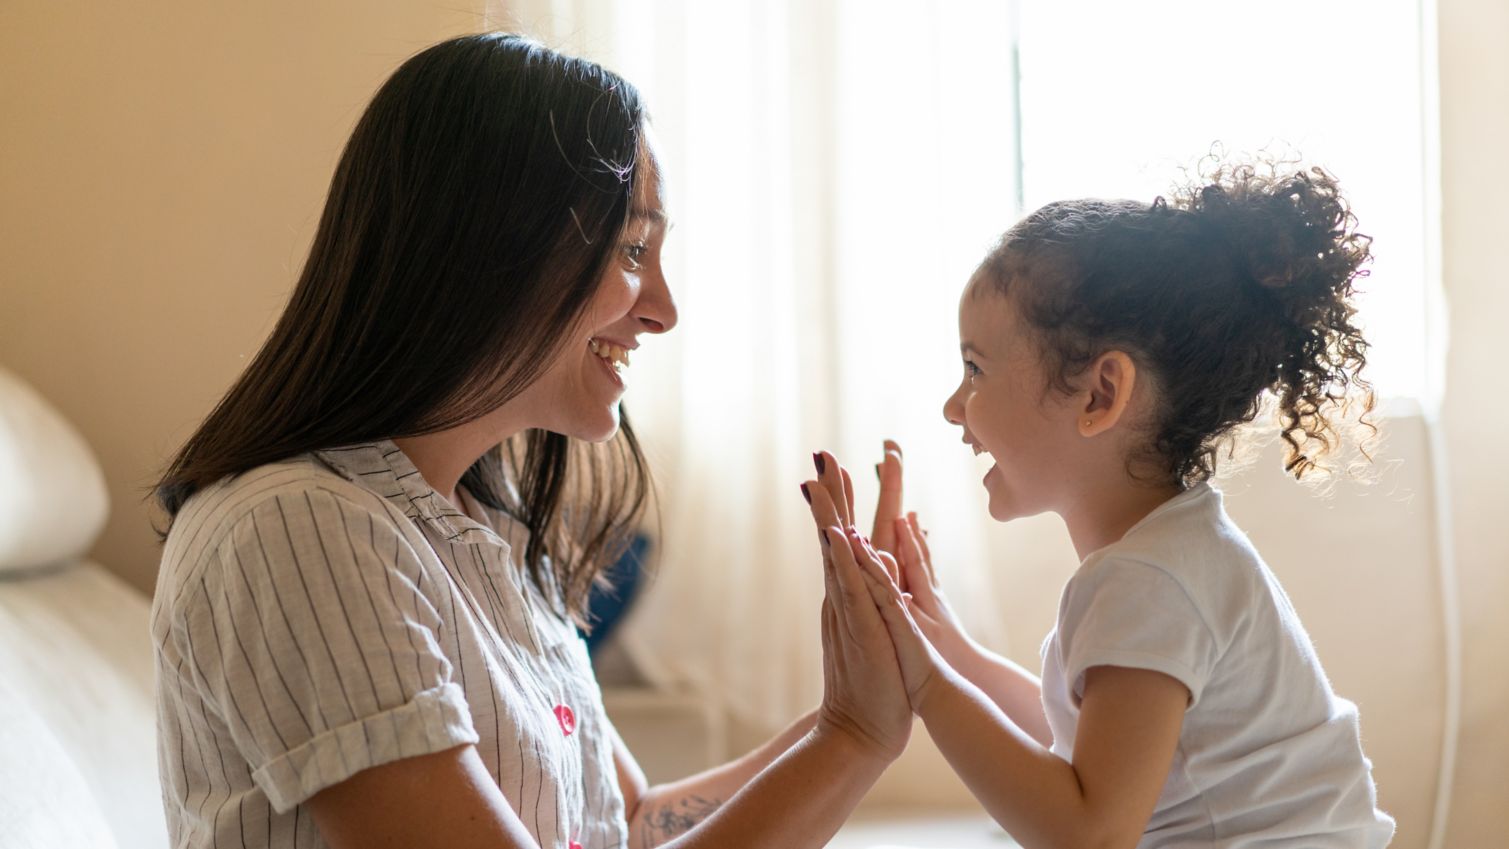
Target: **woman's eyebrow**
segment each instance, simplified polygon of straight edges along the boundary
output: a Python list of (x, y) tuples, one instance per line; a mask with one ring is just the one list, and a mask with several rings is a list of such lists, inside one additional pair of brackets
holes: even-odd
[(631, 208), (630, 215), (631, 219), (648, 219), (658, 223), (669, 225), (670, 219), (663, 209), (637, 206)]
[(980, 350), (968, 341), (964, 341), (960, 346), (961, 354), (966, 355), (974, 354), (977, 355), (981, 354)]

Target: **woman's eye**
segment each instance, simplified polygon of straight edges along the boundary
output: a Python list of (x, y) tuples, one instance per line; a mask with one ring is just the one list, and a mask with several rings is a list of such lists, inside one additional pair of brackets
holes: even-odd
[(631, 269), (636, 270), (639, 268), (644, 257), (648, 251), (648, 245), (642, 242), (636, 242), (625, 245), (623, 249), (625, 260)]

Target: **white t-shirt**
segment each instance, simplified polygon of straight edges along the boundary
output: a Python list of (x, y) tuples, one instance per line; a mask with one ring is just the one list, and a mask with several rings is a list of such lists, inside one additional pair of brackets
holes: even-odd
[(1378, 809), (1370, 765), (1361, 748), (1357, 707), (1333, 694), (1311, 642), (1286, 594), (1243, 533), (1228, 519), (1217, 491), (1202, 483), (1163, 504), (1130, 529), (1122, 539), (1089, 555), (1065, 587), (1055, 629), (1043, 645), (1043, 701), (1057, 756), (1071, 761), (1086, 669), (1102, 665), (1156, 670), (1183, 682), (1191, 694), (1171, 770), (1139, 847), (1320, 847), (1385, 847), (1393, 835), (1394, 821)]
[(503, 514), (483, 508), (485, 525), (471, 520), (439, 497), (391, 440), (311, 453), (251, 470), (198, 492), (180, 510), (166, 544), (152, 614), (157, 669), (159, 768), (173, 849), (324, 847), (305, 804), (312, 795), (370, 767), (470, 743), (531, 835), (545, 849), (611, 849), (625, 845), (627, 825), (613, 758), (613, 737), (582, 639), (526, 578), (517, 561), (527, 536)]

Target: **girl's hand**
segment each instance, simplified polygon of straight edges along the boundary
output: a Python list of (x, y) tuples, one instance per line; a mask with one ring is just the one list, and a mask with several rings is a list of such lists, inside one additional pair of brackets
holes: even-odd
[[(875, 466), (880, 486), (871, 534), (871, 542), (878, 551), (890, 554), (897, 559), (897, 540), (894, 523), (902, 518), (903, 498), (902, 454), (899, 444), (892, 440), (885, 440), (883, 461)], [(899, 585), (904, 592), (910, 591), (906, 575), (897, 575)]]
[(903, 594), (910, 595), (909, 610), (927, 638), (951, 666), (967, 675), (975, 668), (982, 651), (969, 636), (948, 603), (932, 565), (925, 532), (920, 526), (915, 511), (903, 515), (903, 468), (901, 447), (895, 441), (885, 440), (885, 458), (876, 468), (880, 483), (871, 542), (879, 552), (890, 555), (899, 563), (899, 569), (891, 574)]
[[(853, 568), (839, 572), (833, 553), (849, 551), (841, 508), (821, 482), (812, 481), (802, 484), (821, 534), (826, 595), (822, 609), (824, 692), (816, 727), (840, 731), (859, 743), (866, 750), (886, 760), (894, 760), (904, 750), (912, 725), (912, 712), (908, 694), (887, 629), (860, 574)], [(843, 478), (834, 461), (829, 472), (841, 483)]]
[(952, 609), (942, 588), (932, 563), (925, 530), (920, 527), (915, 511), (892, 520), (893, 553), (899, 564), (900, 585), (906, 594), (908, 611), (927, 639), (952, 667), (970, 677), (984, 651), (973, 641)]

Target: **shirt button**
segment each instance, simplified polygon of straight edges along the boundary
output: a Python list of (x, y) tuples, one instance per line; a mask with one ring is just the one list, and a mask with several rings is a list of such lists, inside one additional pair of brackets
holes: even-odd
[[(569, 736), (573, 733), (576, 727), (576, 720), (574, 713), (570, 707), (564, 704), (559, 704), (554, 709), (554, 713), (564, 735)], [(579, 847), (574, 847), (574, 849), (579, 849)]]

